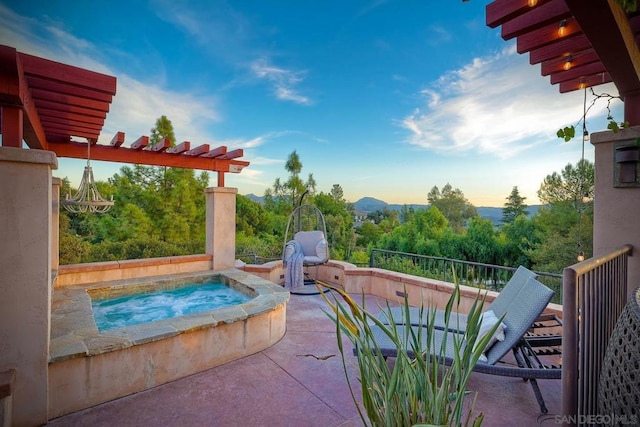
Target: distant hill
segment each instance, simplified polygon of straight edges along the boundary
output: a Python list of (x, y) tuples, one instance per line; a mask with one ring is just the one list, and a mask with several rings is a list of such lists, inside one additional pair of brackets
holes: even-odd
[(255, 202), (262, 203), (260, 204), (264, 203), (264, 196), (258, 196), (252, 193), (246, 195), (244, 196)]
[[(400, 211), (405, 204), (390, 204), (384, 201), (371, 197), (364, 197), (353, 203), (353, 204), (356, 211), (360, 214), (366, 215), (367, 213), (385, 209), (386, 208), (393, 211)], [(501, 224), (502, 214), (503, 207), (476, 207), (478, 214), (482, 217), (490, 220), (497, 225)], [(252, 194), (248, 194), (245, 196), (256, 202), (260, 203), (264, 203), (264, 197)], [(541, 205), (532, 205), (527, 207), (530, 217), (536, 214)], [(427, 204), (408, 204), (407, 206), (417, 209), (425, 209), (430, 206)]]
[[(386, 208), (395, 211), (401, 210), (404, 205), (402, 204), (389, 204), (381, 200), (370, 197), (363, 197), (354, 203), (355, 210), (365, 213), (372, 212)], [(483, 218), (489, 219), (496, 225), (501, 224), (503, 207), (476, 207), (478, 214)], [(533, 216), (537, 212), (541, 205), (533, 205), (526, 207), (529, 213), (529, 217)], [(427, 204), (409, 204), (408, 206), (412, 207), (415, 209), (425, 209), (430, 206)]]

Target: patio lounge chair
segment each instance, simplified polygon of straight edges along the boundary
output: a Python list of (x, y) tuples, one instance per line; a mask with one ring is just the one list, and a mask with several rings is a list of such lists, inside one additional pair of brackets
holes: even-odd
[[(502, 290), (494, 300), (487, 308), (487, 311), (492, 310), (498, 318), (505, 314), (507, 308), (516, 297), (529, 278), (536, 278), (537, 275), (523, 266), (519, 266)], [(467, 318), (466, 314), (453, 312), (450, 314), (449, 329), (453, 329), (463, 333), (466, 329)], [(392, 317), (395, 323), (402, 324), (404, 316), (402, 307), (394, 307), (377, 317), (384, 323), (389, 323)], [(428, 315), (428, 310), (421, 310), (417, 307), (409, 308), (411, 325), (417, 326), (426, 324)], [(444, 310), (436, 310), (435, 315), (435, 329), (445, 329)]]
[[(539, 282), (534, 277), (529, 277), (516, 293), (511, 287), (509, 291), (514, 293), (508, 300), (503, 298), (499, 304), (504, 304), (504, 315), (502, 322), (507, 326), (504, 330), (504, 340), (496, 342), (485, 350), (486, 361), (479, 360), (474, 368), (475, 372), (502, 376), (522, 378), (530, 382), (542, 413), (548, 412), (536, 379), (561, 379), (561, 371), (559, 367), (545, 365), (536, 354), (532, 346), (525, 337), (550, 301), (554, 292)], [(454, 349), (453, 342), (454, 338), (463, 340), (464, 334), (450, 328), (448, 330), (440, 329), (434, 330), (433, 341), (435, 345), (431, 348), (439, 349), (442, 343), (446, 341), (446, 351), (444, 363), (450, 365), (454, 359)], [(387, 357), (395, 357), (397, 353), (397, 348), (384, 331), (378, 325), (370, 325), (382, 356)], [(422, 343), (427, 343), (426, 334), (427, 328), (422, 325), (406, 325), (402, 323), (396, 325), (399, 336), (410, 336), (404, 328), (411, 327), (416, 335), (422, 334), (423, 338)], [(504, 363), (503, 359), (511, 349), (518, 365)], [(455, 319), (450, 319), (451, 328), (455, 328)], [(413, 350), (408, 349), (409, 356), (414, 357)]]

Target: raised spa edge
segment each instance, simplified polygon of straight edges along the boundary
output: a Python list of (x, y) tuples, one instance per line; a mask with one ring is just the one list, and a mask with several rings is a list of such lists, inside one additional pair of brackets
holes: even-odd
[(123, 286), (138, 286), (142, 283), (166, 280), (166, 276), (136, 280), (105, 282), (100, 284), (67, 286), (54, 290), (52, 300), (52, 320), (49, 363), (49, 417), (54, 418), (170, 382), (261, 351), (278, 342), (286, 333), (286, 308), (290, 293), (277, 284), (237, 269), (171, 275), (170, 279), (199, 278), (206, 276), (219, 277), (223, 283), (256, 297), (249, 301), (238, 305), (215, 309), (210, 311), (100, 332), (94, 321), (89, 291), (108, 293)]
[[(90, 356), (163, 339), (179, 334), (196, 330), (215, 327), (219, 324), (241, 321), (264, 312), (272, 310), (288, 301), (290, 295), (284, 288), (264, 279), (237, 269), (199, 272), (149, 278), (121, 280), (89, 285), (76, 285), (54, 290), (52, 301), (52, 320), (49, 362), (53, 363), (71, 358)], [(156, 289), (165, 290), (174, 287), (165, 285), (169, 280), (178, 282), (191, 279), (201, 279), (206, 277), (217, 277), (223, 283), (252, 297), (250, 301), (241, 304), (198, 313), (100, 332), (96, 326), (91, 305), (91, 298), (122, 295), (133, 293), (128, 288), (152, 290)]]

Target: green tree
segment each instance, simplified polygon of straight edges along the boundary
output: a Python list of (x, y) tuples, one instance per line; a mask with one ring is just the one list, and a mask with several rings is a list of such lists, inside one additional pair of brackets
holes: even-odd
[(170, 145), (171, 147), (175, 146), (176, 140), (172, 123), (165, 115), (163, 115), (157, 119), (155, 125), (151, 130), (150, 141), (152, 146), (157, 143), (166, 138), (170, 139)]
[(523, 202), (526, 200), (526, 197), (522, 197), (519, 192), (517, 186), (514, 186), (510, 194), (506, 199), (507, 201), (504, 205), (502, 213), (502, 223), (505, 224), (513, 223), (517, 217), (521, 215), (526, 216), (528, 215), (527, 205)]
[(371, 244), (371, 245), (375, 245), (383, 234), (379, 227), (375, 224), (369, 221), (364, 221), (361, 226), (357, 230), (357, 236), (356, 245), (360, 247), (366, 247)]
[(435, 186), (428, 192), (428, 199), (430, 206), (434, 206), (438, 208), (443, 215), (447, 218), (449, 224), (456, 232), (462, 230), (469, 219), (477, 215), (475, 207), (469, 203), (460, 189), (454, 189), (448, 182), (441, 191)]
[(370, 220), (375, 224), (379, 225), (385, 220), (394, 224), (398, 222), (398, 211), (393, 211), (387, 207), (385, 207), (381, 210), (377, 210), (372, 212), (367, 213), (366, 218)]
[(538, 196), (542, 202), (546, 204), (534, 217), (535, 225), (538, 235), (538, 242), (528, 254), (537, 270), (561, 273), (564, 268), (576, 262), (577, 255), (582, 252), (587, 259), (592, 253), (593, 219), (592, 205), (590, 201), (593, 195), (594, 183), (594, 171), (593, 164), (586, 160), (581, 160), (574, 166), (569, 164), (559, 173), (555, 172), (545, 178), (538, 192)]
[(568, 163), (560, 173), (555, 172), (546, 176), (537, 193), (538, 197), (543, 204), (551, 204), (559, 202), (567, 202), (571, 204), (576, 211), (580, 209), (585, 199), (592, 200), (594, 193), (594, 164), (585, 159), (578, 162), (575, 166)]
[(289, 212), (296, 207), (305, 191), (309, 191), (308, 195), (311, 197), (315, 194), (317, 184), (312, 174), (309, 174), (307, 182), (304, 182), (300, 177), (303, 165), (295, 149), (288, 157), (285, 163), (285, 170), (289, 173), (289, 177), (285, 183), (279, 177), (275, 179), (272, 188), (265, 191), (265, 204), (268, 209), (280, 213)]

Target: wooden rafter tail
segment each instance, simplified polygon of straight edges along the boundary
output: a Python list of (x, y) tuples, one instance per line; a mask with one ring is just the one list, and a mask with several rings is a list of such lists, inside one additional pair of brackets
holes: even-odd
[(120, 131), (114, 135), (114, 136), (110, 142), (109, 145), (113, 147), (119, 147), (124, 143), (125, 137), (125, 133)]
[(201, 155), (201, 157), (214, 158), (222, 156), (226, 154), (227, 152), (227, 147), (225, 146), (221, 146)]
[(503, 24), (501, 31), (501, 35), (504, 40), (508, 40), (552, 24), (558, 25), (563, 20), (571, 17), (571, 12), (563, 0), (553, 0), (543, 5), (539, 5), (534, 8), (525, 10), (527, 12)]
[[(486, 6), (486, 25), (492, 28), (494, 28), (507, 22), (518, 16), (533, 9), (528, 4), (528, 0), (497, 0), (490, 3)], [(538, 0), (536, 7), (539, 7), (550, 0)]]
[(151, 151), (156, 152), (162, 152), (166, 150), (171, 147), (170, 146), (171, 142), (169, 138), (164, 138), (150, 148)]
[(135, 141), (131, 144), (130, 148), (134, 150), (141, 150), (148, 146), (149, 138), (148, 136), (141, 136)]
[(243, 149), (236, 149), (226, 153), (226, 154), (218, 158), (226, 160), (230, 160), (242, 157), (244, 155), (243, 153)]
[(588, 65), (572, 67), (571, 69), (565, 72), (561, 73), (553, 74), (550, 78), (551, 84), (557, 84), (566, 81), (578, 79), (588, 77), (586, 76), (599, 75), (606, 71), (603, 64), (599, 62), (588, 64)]
[(185, 141), (177, 145), (166, 150), (166, 153), (176, 154), (180, 154), (190, 149), (190, 143), (189, 141)]
[(185, 152), (184, 155), (193, 156), (199, 156), (208, 152), (209, 152), (209, 145), (207, 144), (203, 144), (201, 145), (196, 147)]
[(102, 126), (98, 124), (89, 123), (70, 120), (65, 121), (63, 124), (53, 119), (45, 117), (41, 117), (41, 122), (44, 127), (48, 128), (56, 126), (60, 127), (63, 126), (68, 129), (71, 130), (77, 129), (89, 131), (94, 131), (101, 132)]

